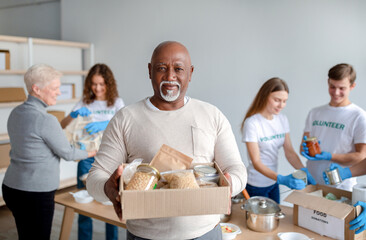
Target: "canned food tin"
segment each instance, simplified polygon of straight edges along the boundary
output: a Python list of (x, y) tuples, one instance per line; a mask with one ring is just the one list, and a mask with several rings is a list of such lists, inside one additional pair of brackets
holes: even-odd
[(336, 168), (332, 170), (331, 170), (328, 168), (325, 172), (329, 181), (329, 184), (334, 185), (338, 184), (342, 182), (342, 180), (340, 176), (338, 168)]
[(212, 177), (216, 176), (217, 170), (213, 167), (206, 165), (198, 165), (193, 168), (196, 177)]
[(297, 179), (303, 180), (305, 183), (306, 185), (307, 183), (307, 175), (305, 171), (301, 170), (295, 170), (292, 174), (293, 177)]

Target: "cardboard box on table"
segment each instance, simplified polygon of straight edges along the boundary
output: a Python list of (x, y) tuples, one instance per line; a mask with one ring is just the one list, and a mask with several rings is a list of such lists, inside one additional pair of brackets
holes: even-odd
[(349, 222), (355, 218), (361, 210), (360, 206), (356, 208), (350, 205), (326, 199), (326, 198), (308, 194), (318, 190), (323, 190), (323, 196), (325, 196), (329, 193), (333, 193), (338, 199), (343, 196), (351, 200), (352, 198), (352, 192), (351, 192), (322, 185), (310, 185), (305, 188), (306, 189), (293, 191), (285, 200), (286, 201), (294, 204), (293, 221), (294, 224), (310, 230), (322, 235), (337, 239), (348, 240), (354, 239), (358, 240), (362, 239), (366, 239), (366, 234), (363, 232), (356, 235), (354, 229), (353, 231), (349, 230)]
[(139, 219), (156, 218), (197, 215), (218, 214), (224, 214), (228, 213), (231, 199), (230, 196), (230, 185), (224, 176), (221, 170), (216, 163), (214, 165), (220, 175), (219, 186), (217, 187), (210, 187), (195, 189), (159, 189), (142, 191), (134, 190), (124, 190), (123, 185), (123, 178), (121, 178), (120, 185), (120, 189), (122, 213), (122, 219), (126, 220), (131, 219)]

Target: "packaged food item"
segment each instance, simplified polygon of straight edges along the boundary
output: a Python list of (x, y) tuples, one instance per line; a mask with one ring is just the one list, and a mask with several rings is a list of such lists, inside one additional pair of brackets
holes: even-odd
[(306, 146), (307, 147), (309, 151), (309, 155), (313, 157), (315, 157), (316, 154), (321, 154), (321, 150), (319, 144), (319, 143), (316, 137), (310, 137), (305, 140)]
[(307, 183), (307, 175), (305, 171), (297, 169), (298, 170), (295, 170), (292, 174), (293, 177), (297, 179), (303, 180), (305, 183), (306, 185)]
[(183, 169), (188, 169), (190, 166), (193, 159), (178, 151), (164, 144), (159, 150), (154, 157), (150, 163), (150, 165), (154, 167), (160, 171), (161, 172)]
[(337, 200), (337, 198), (333, 193), (329, 192), (325, 197), (326, 199), (331, 200)]
[(156, 188), (159, 178), (160, 180), (160, 175), (158, 170), (153, 167), (148, 165), (149, 164), (140, 164), (137, 168), (135, 173), (129, 182), (126, 187), (126, 190), (151, 190)]
[(200, 177), (211, 176), (217, 175), (217, 170), (215, 168), (208, 165), (197, 165), (193, 167), (195, 175), (196, 177)]
[(90, 123), (92, 122), (92, 117), (91, 115), (89, 116), (84, 116), (86, 117), (79, 116), (71, 121), (69, 125), (64, 129), (65, 134), (69, 141), (74, 147), (79, 148), (80, 148), (80, 143), (81, 143), (85, 146), (85, 150), (88, 151), (98, 150), (101, 143), (102, 135), (103, 135), (103, 131), (101, 131), (92, 135), (91, 135), (86, 131), (85, 126)]
[(187, 170), (178, 170), (165, 172), (161, 173), (162, 177), (163, 178), (168, 182), (170, 190), (171, 189), (194, 189), (199, 188), (199, 186), (194, 176), (192, 168)]
[(338, 184), (342, 182), (342, 180), (340, 176), (338, 168), (336, 168), (332, 170), (328, 168), (325, 172), (326, 175), (328, 179), (330, 184), (333, 185), (334, 185)]
[(137, 168), (143, 161), (144, 160), (140, 158), (136, 158), (138, 159), (135, 159), (123, 169), (123, 180), (125, 185), (127, 185), (128, 184), (135, 173), (137, 169)]
[(199, 179), (195, 179), (197, 180), (197, 184), (198, 184), (200, 188), (214, 187), (218, 187), (218, 184), (214, 182), (206, 181), (205, 181), (200, 178), (197, 178)]

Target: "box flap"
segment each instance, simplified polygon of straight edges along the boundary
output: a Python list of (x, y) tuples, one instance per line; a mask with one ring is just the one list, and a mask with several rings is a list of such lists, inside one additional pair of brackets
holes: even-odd
[(313, 209), (318, 211), (323, 212), (338, 218), (343, 219), (353, 210), (353, 206), (346, 204), (337, 202), (324, 198), (311, 195), (306, 192), (313, 190), (316, 192), (317, 188), (309, 187), (303, 191), (299, 191), (295, 190), (288, 196), (283, 200), (309, 209)]

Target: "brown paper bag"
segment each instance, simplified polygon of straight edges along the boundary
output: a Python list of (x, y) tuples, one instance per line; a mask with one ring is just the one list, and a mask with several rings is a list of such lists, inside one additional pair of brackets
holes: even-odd
[(152, 166), (159, 170), (159, 172), (171, 171), (172, 170), (187, 169), (189, 168), (193, 159), (186, 155), (164, 144), (162, 146), (152, 160), (150, 164)]

